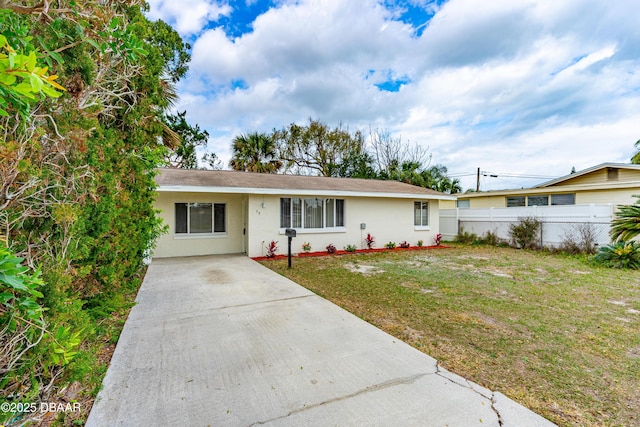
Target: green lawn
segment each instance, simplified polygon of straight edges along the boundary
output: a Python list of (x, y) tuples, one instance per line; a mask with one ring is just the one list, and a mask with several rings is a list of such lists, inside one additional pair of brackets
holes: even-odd
[(595, 267), (580, 258), (495, 247), (454, 245), (448, 249), (404, 251), (293, 259), (293, 269), (287, 270), (286, 260), (262, 262), (267, 266), (432, 356), (444, 367), (493, 390), (499, 391), (560, 425), (573, 426), (640, 426), (640, 273)]

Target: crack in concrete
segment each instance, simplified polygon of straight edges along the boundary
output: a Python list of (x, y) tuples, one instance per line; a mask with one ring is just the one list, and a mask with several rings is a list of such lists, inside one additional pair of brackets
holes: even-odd
[(200, 310), (188, 312), (175, 313), (170, 316), (164, 314), (160, 314), (149, 316), (145, 316), (137, 318), (136, 321), (156, 321), (159, 319), (170, 321), (174, 321), (187, 319), (191, 319), (199, 317), (205, 317), (215, 312), (240, 307), (246, 307), (255, 306), (283, 301), (293, 300), (318, 296), (314, 294), (310, 294), (308, 295), (304, 295), (292, 297), (267, 300), (241, 304), (230, 305), (208, 308)]
[(347, 395), (334, 398), (321, 402), (305, 406), (291, 411), (285, 415), (273, 418), (268, 420), (255, 422), (249, 425), (249, 427), (260, 425), (287, 418), (295, 414), (319, 407), (325, 405), (349, 399), (364, 394), (381, 390), (398, 385), (411, 384), (423, 377), (434, 374), (432, 373), (422, 373), (411, 376), (395, 379), (376, 384)]
[(495, 397), (495, 393), (493, 393), (491, 399), (490, 398), (491, 404), (491, 409), (496, 413), (498, 420), (499, 427), (504, 425), (501, 415), (499, 411), (495, 405), (496, 404)]
[(276, 302), (293, 300), (312, 297), (318, 296), (314, 294), (310, 294), (308, 295), (303, 295), (285, 298), (281, 298), (277, 299), (260, 301), (248, 303), (232, 305), (223, 306), (210, 309), (209, 311), (222, 310), (231, 308), (242, 307), (257, 305), (266, 304)]
[(495, 405), (495, 394), (493, 391), (490, 398), (489, 398), (474, 388), (468, 380), (463, 378), (466, 384), (463, 384), (454, 380), (453, 378), (450, 378), (442, 374), (442, 372), (440, 369), (438, 361), (436, 361), (436, 370), (435, 374), (440, 377), (445, 379), (461, 387), (467, 388), (479, 395), (490, 402), (492, 411), (496, 414), (498, 423), (499, 426), (503, 426), (503, 421), (501, 415), (499, 411)]

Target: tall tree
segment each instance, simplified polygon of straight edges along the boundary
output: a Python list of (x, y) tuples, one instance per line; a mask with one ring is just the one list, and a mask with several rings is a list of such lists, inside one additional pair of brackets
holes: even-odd
[(263, 173), (276, 173), (282, 168), (283, 164), (281, 160), (279, 160), (275, 142), (272, 137), (263, 133), (253, 132), (248, 134), (235, 137), (232, 144), (233, 156), (229, 163), (233, 170)]
[(447, 168), (443, 165), (434, 165), (424, 170), (421, 174), (425, 182), (424, 186), (441, 192), (449, 194), (458, 193), (462, 191), (462, 188), (459, 179), (456, 178), (452, 179), (447, 176)]
[(202, 149), (206, 148), (209, 136), (208, 131), (200, 129), (198, 125), (190, 125), (186, 120), (186, 111), (175, 114), (166, 114), (164, 118), (165, 122), (170, 130), (174, 132), (178, 137), (177, 146), (168, 152), (167, 160), (170, 166), (177, 168), (193, 169), (198, 168), (198, 148)]
[(341, 126), (332, 129), (323, 122), (309, 118), (309, 125), (301, 126), (293, 123), (287, 128), (273, 131), (272, 138), (277, 142), (280, 152), (280, 156), (287, 170), (299, 174), (317, 174), (323, 176), (332, 176), (336, 174), (344, 160), (348, 158), (352, 161), (358, 159), (367, 160), (361, 155), (365, 154), (365, 141), (360, 131), (352, 134)]
[(431, 160), (431, 156), (428, 151), (428, 147), (425, 148), (418, 144), (411, 144), (403, 142), (401, 137), (393, 137), (389, 130), (370, 129), (370, 142), (376, 167), (380, 177), (384, 179), (399, 179), (403, 174), (402, 170), (404, 166), (405, 173), (411, 170), (428, 167)]

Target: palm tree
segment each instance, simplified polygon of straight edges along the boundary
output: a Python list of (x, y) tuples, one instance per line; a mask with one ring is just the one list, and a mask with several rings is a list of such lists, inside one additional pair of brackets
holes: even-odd
[(639, 197), (636, 204), (620, 206), (615, 218), (612, 222), (611, 231), (610, 233), (613, 240), (623, 241), (627, 241), (631, 240), (637, 236), (640, 236), (640, 197)]
[(235, 136), (232, 144), (233, 156), (229, 164), (234, 170), (264, 173), (276, 173), (281, 169), (283, 165), (282, 161), (278, 158), (275, 141), (269, 136), (263, 133), (252, 132), (246, 135)]
[(638, 140), (635, 144), (635, 146), (637, 150), (636, 152), (631, 159), (631, 163), (634, 164), (640, 164), (640, 140)]

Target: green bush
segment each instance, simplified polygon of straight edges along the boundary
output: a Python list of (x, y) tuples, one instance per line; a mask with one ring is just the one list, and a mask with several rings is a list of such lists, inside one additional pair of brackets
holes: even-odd
[(346, 252), (355, 252), (356, 250), (356, 246), (350, 244), (346, 246), (345, 249)]
[(535, 249), (539, 248), (539, 234), (541, 227), (541, 223), (536, 217), (521, 217), (516, 224), (510, 224), (509, 231), (512, 243), (516, 247), (526, 249)]
[(478, 238), (477, 234), (466, 232), (462, 227), (459, 232), (455, 239), (456, 242), (467, 244), (471, 244), (477, 242)]
[(394, 242), (389, 242), (385, 244), (384, 247), (388, 249), (395, 249), (396, 247), (396, 243)]
[(640, 243), (632, 241), (624, 242), (620, 241), (604, 247), (592, 258), (595, 262), (601, 265), (614, 268), (635, 269), (640, 269)]

